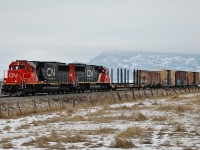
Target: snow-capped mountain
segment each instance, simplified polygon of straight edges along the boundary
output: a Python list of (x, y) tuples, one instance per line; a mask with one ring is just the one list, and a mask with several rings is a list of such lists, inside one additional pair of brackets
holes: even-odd
[(147, 52), (127, 51), (110, 51), (102, 53), (89, 61), (90, 64), (103, 65), (109, 68), (117, 68), (138, 69), (157, 70), (164, 69), (169, 69), (195, 71), (200, 71), (200, 54), (183, 54), (173, 53), (175, 54), (169, 53), (151, 52)]

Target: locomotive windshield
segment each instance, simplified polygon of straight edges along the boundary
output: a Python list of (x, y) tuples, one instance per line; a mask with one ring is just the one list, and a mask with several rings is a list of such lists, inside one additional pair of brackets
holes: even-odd
[(9, 69), (12, 70), (20, 70), (25, 69), (25, 65), (14, 65), (14, 67), (12, 66), (11, 65)]

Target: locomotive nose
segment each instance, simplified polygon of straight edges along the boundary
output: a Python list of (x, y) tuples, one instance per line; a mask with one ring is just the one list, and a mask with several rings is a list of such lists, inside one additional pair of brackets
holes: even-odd
[(11, 83), (19, 83), (20, 81), (20, 72), (18, 71), (19, 72), (14, 71), (12, 71), (8, 73), (8, 82)]

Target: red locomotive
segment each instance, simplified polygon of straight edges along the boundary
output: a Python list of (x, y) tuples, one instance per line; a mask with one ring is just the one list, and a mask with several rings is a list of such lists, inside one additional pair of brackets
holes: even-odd
[(20, 60), (16, 60), (9, 65), (9, 70), (5, 71), (3, 87), (1, 92), (6, 95), (23, 95), (39, 93), (48, 93), (71, 92), (91, 90), (109, 90), (111, 86), (110, 85), (110, 81), (106, 67), (90, 65), (82, 64), (67, 64), (59, 62), (32, 61)]

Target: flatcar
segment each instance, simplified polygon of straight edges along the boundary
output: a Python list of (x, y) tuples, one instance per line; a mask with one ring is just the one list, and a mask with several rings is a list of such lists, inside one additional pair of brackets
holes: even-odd
[(62, 93), (82, 91), (89, 90), (109, 90), (111, 86), (110, 85), (110, 80), (108, 74), (108, 72), (106, 68), (102, 66), (98, 66), (82, 64), (69, 64), (58, 62), (37, 61), (17, 60), (12, 62), (9, 66), (9, 70), (5, 71), (4, 80), (2, 90), (2, 94), (7, 95), (24, 95), (39, 93), (57, 93), (62, 92)]

